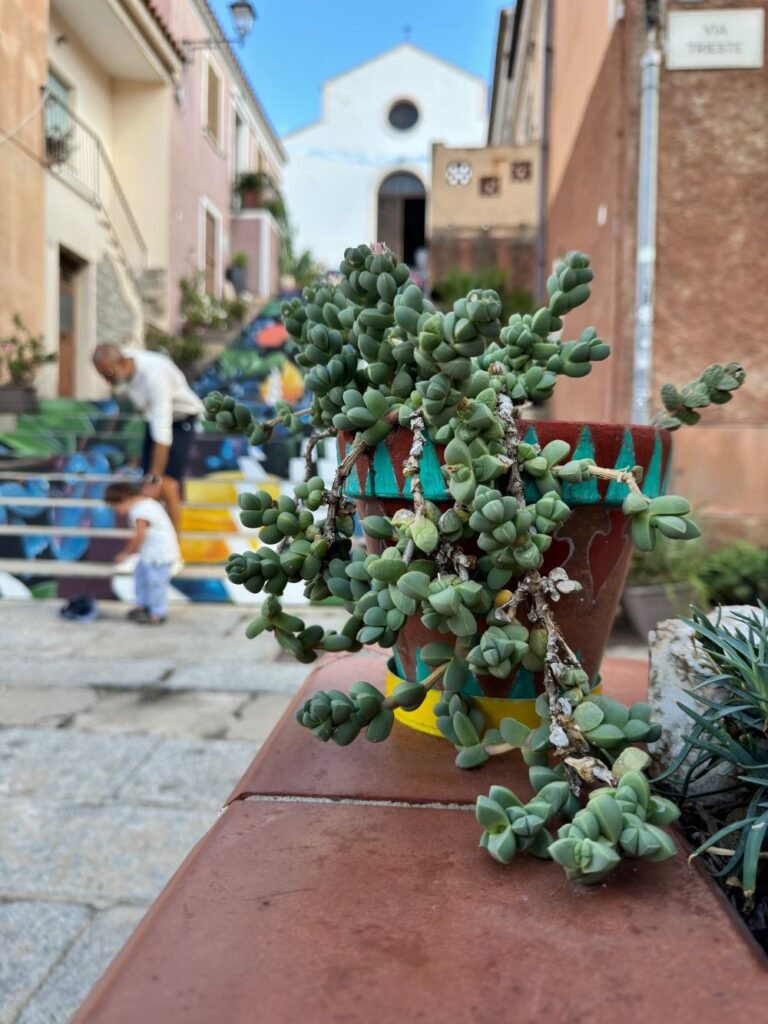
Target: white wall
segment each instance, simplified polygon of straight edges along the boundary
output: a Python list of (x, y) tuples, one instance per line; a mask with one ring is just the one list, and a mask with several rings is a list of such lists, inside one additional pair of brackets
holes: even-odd
[[(322, 120), (283, 138), (289, 159), (282, 178), (290, 216), (297, 229), (297, 250), (309, 248), (317, 259), (331, 269), (336, 268), (347, 246), (376, 240), (378, 187), (387, 175), (399, 170), (411, 171), (429, 188), (431, 145), (438, 141), (453, 146), (483, 146), (486, 132), (486, 88), (483, 81), (406, 43), (329, 81), (324, 86)], [(388, 114), (393, 103), (400, 99), (412, 101), (421, 113), (414, 128), (401, 132), (388, 125)]]

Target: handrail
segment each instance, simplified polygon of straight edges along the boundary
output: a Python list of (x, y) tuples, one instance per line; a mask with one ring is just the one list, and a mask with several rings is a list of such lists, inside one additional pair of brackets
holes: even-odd
[(147, 247), (101, 139), (86, 123), (54, 94), (46, 96), (44, 112), (45, 151), (48, 168), (83, 192), (89, 200), (103, 210), (111, 225), (118, 245), (137, 284), (147, 267)]

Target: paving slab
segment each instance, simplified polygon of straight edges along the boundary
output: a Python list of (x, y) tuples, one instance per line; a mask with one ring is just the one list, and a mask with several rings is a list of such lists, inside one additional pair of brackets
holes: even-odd
[(626, 1024), (659, 1020), (751, 1024), (763, 1018), (768, 992), (768, 974), (702, 876), (681, 857), (661, 864), (623, 865), (607, 883), (588, 891), (569, 884), (556, 866), (528, 858), (500, 867), (477, 847), (479, 828), (471, 812), (428, 808), (274, 801), (231, 805), (206, 838), (187, 859), (73, 1019), (73, 1024), (134, 1024), (138, 1021), (183, 1021), (187, 1024), (251, 1024), (255, 1017), (273, 1024), (355, 1022), (370, 1018), (381, 1024), (423, 1021), (432, 1024), (494, 1024), (511, 1019), (529, 1024), (546, 1020), (588, 1024), (620, 1018)]
[(9, 728), (0, 730), (0, 796), (36, 799), (47, 802), (57, 801), (95, 803), (111, 798), (123, 778), (130, 777), (152, 752), (158, 741), (155, 737), (87, 734), (70, 730), (35, 728)]
[(144, 914), (144, 908), (128, 907), (116, 907), (97, 913), (88, 927), (82, 932), (66, 955), (58, 962), (42, 985), (25, 1007), (15, 1024), (67, 1024), (93, 984), (129, 937)]
[[(75, 728), (90, 731), (105, 731), (125, 733), (149, 733), (167, 736), (194, 736), (202, 738), (220, 738), (228, 732), (238, 710), (248, 698), (242, 694), (175, 691), (154, 689), (150, 691), (103, 693), (99, 700), (73, 718), (71, 725)], [(0, 718), (3, 704), (0, 700)]]
[(170, 738), (157, 745), (137, 771), (127, 778), (117, 791), (117, 799), (133, 804), (166, 805), (170, 808), (188, 809), (202, 807), (218, 810), (234, 780), (244, 771), (253, 757), (254, 744), (234, 740), (206, 741)]
[(222, 655), (213, 660), (206, 660), (190, 664), (181, 664), (161, 683), (165, 689), (200, 690), (251, 693), (262, 692), (295, 693), (306, 677), (307, 667), (293, 660), (266, 661), (262, 658), (251, 656), (235, 658)]
[[(421, 734), (397, 722), (387, 742), (373, 745), (361, 737), (344, 749), (330, 743), (321, 743), (293, 720), (292, 710), (314, 690), (334, 687), (344, 690), (355, 680), (364, 679), (382, 687), (387, 655), (365, 652), (328, 656), (310, 674), (288, 713), (265, 743), (229, 799), (239, 799), (254, 794), (393, 800), (474, 804), (477, 795), (496, 783), (512, 787), (522, 797), (531, 793), (527, 770), (520, 756), (499, 757), (476, 770), (464, 771), (454, 767), (455, 750), (443, 739)], [(605, 691), (631, 703), (644, 698), (647, 685), (647, 670), (641, 662), (608, 659), (603, 666)]]
[(10, 901), (0, 903), (0, 1018), (0, 1024), (12, 1024), (24, 1004), (43, 981), (77, 936), (87, 927), (92, 915), (88, 907), (62, 902), (44, 902)]
[(261, 745), (267, 738), (291, 703), (291, 698), (287, 695), (271, 693), (261, 693), (252, 698), (243, 706), (239, 709), (227, 734), (227, 739), (238, 739), (249, 740)]
[(95, 689), (79, 687), (60, 689), (45, 688), (31, 685), (12, 687), (0, 686), (0, 726), (57, 726), (68, 719), (74, 714), (85, 709), (97, 701), (98, 697)]
[(132, 658), (76, 654), (65, 657), (38, 657), (31, 653), (24, 655), (9, 655), (3, 657), (3, 680), (6, 685), (21, 686), (32, 679), (38, 686), (53, 687), (85, 687), (96, 686), (125, 688), (153, 686), (173, 671), (176, 663), (172, 660), (152, 657)]
[(119, 902), (145, 905), (153, 900), (183, 858), (215, 819), (215, 812), (209, 809), (195, 808), (148, 807), (124, 803), (101, 806), (56, 805), (33, 801), (8, 799), (3, 802), (2, 834), (14, 840), (0, 842), (0, 899), (59, 899), (103, 906)]

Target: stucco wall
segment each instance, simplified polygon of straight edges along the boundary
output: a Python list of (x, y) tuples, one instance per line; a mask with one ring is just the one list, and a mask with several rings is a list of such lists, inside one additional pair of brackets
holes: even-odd
[[(406, 43), (325, 83), (321, 121), (284, 137), (290, 161), (285, 170), (285, 191), (291, 216), (297, 227), (297, 247), (311, 249), (315, 257), (329, 267), (337, 267), (346, 245), (375, 241), (379, 184), (393, 171), (406, 170), (416, 175), (429, 190), (431, 145), (436, 141), (456, 146), (482, 146), (486, 131), (485, 83)], [(397, 131), (387, 123), (391, 104), (400, 99), (411, 100), (421, 112), (418, 123), (407, 131)]]
[[(478, 229), (484, 225), (502, 228), (532, 227), (537, 221), (538, 164), (538, 146), (466, 148), (448, 147), (437, 143), (432, 150), (432, 163), (430, 220), (431, 232), (446, 228), (460, 229), (465, 228)], [(446, 170), (450, 164), (468, 162), (472, 170), (472, 178), (468, 184), (450, 184), (446, 178)], [(492, 195), (483, 193), (482, 180), (489, 177), (498, 178), (499, 191)], [(525, 164), (529, 169), (529, 178), (515, 177), (526, 173)]]
[(2, 83), (0, 90), (0, 134), (12, 132), (33, 113), (31, 118), (17, 134), (0, 145), (0, 251), (2, 262), (0, 277), (0, 333), (4, 333), (14, 312), (18, 312), (35, 333), (44, 328), (43, 306), (44, 282), (43, 240), (44, 236), (43, 169), (41, 163), (43, 152), (42, 113), (34, 114), (41, 101), (41, 89), (46, 77), (46, 57), (47, 0), (6, 0), (0, 7), (0, 63)]
[(121, 185), (147, 245), (149, 267), (168, 267), (170, 220), (169, 214), (170, 192), (170, 118), (173, 93), (170, 84), (126, 81), (116, 81), (113, 85), (113, 111), (115, 124), (120, 128), (114, 132), (114, 161)]
[[(560, 379), (551, 406), (556, 418), (624, 421), (630, 416), (633, 350), (632, 311), (634, 292), (634, 249), (636, 206), (636, 121), (629, 99), (634, 87), (626, 78), (629, 69), (624, 60), (627, 25), (624, 21), (617, 26), (590, 94), (560, 185), (549, 207), (548, 234), (548, 268), (568, 250), (578, 249), (589, 254), (595, 275), (590, 300), (565, 318), (565, 338), (577, 337), (585, 326), (594, 326), (613, 351), (608, 360), (594, 366), (589, 376), (576, 380)], [(555, 51), (555, 68), (560, 57)]]
[(549, 195), (551, 201), (556, 196), (571, 156), (615, 27), (620, 7), (642, 8), (643, 4), (620, 4), (615, 0), (553, 0), (552, 44), (555, 56), (551, 76), (550, 149)]

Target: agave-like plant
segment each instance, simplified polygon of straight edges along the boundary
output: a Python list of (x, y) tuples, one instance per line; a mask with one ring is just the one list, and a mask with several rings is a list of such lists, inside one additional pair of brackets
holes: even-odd
[[(741, 887), (746, 910), (753, 905), (761, 857), (768, 848), (768, 607), (760, 602), (753, 613), (733, 613), (727, 625), (718, 617), (714, 622), (696, 608), (687, 622), (710, 661), (711, 671), (689, 693), (695, 706), (679, 705), (693, 724), (676, 759), (654, 783), (683, 805), (690, 803), (711, 820), (724, 816), (731, 818), (698, 846), (691, 856), (706, 853), (725, 862), (713, 873)], [(712, 788), (691, 792), (693, 782), (705, 785), (711, 778)], [(700, 692), (706, 686), (709, 697)]]

